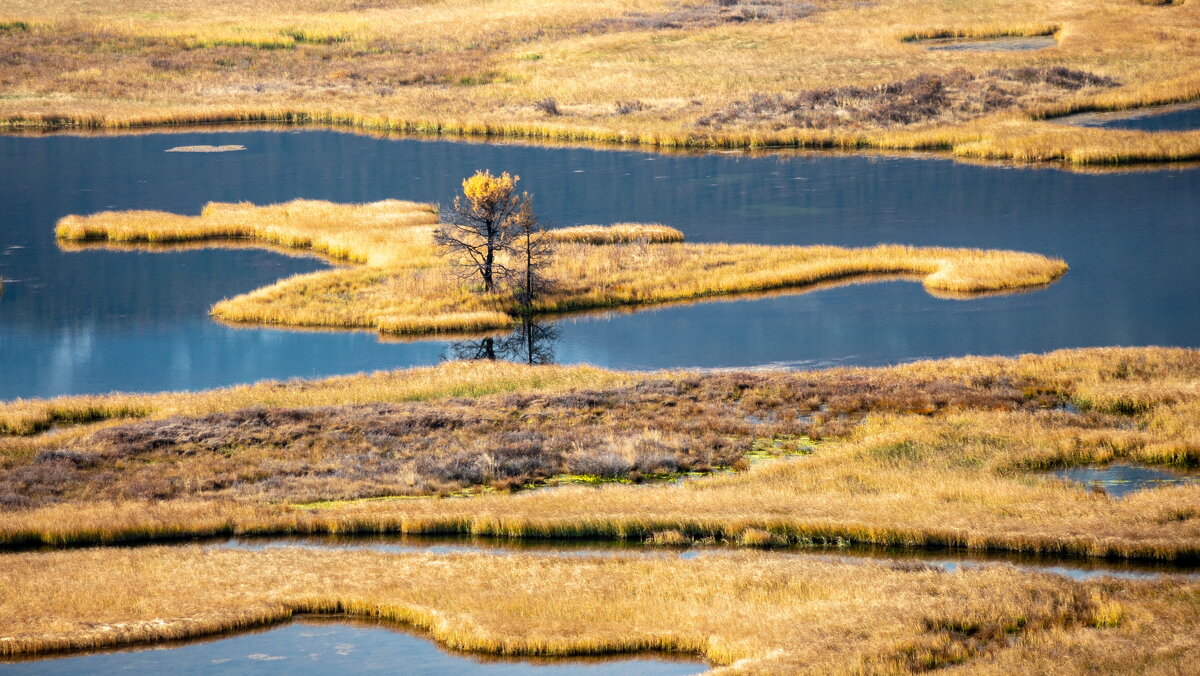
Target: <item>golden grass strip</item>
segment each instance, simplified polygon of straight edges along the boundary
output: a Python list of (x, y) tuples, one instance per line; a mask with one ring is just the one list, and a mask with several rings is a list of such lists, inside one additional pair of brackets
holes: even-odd
[[(115, 212), (63, 217), (55, 228), (60, 241), (177, 242), (246, 238), (299, 249), (309, 249), (366, 266), (298, 275), (215, 305), (212, 314), (224, 321), (316, 327), (366, 328), (392, 333), (468, 332), (509, 327), (518, 308), (511, 296), (475, 292), (455, 275), (449, 261), (433, 244), (432, 233), (438, 216), (431, 206), (391, 200), (357, 206), (299, 200), (265, 207), (212, 203), (197, 217), (145, 211)], [(554, 289), (534, 303), (535, 312), (554, 313), (630, 305), (642, 305), (812, 285), (831, 280), (880, 275), (918, 275), (930, 291), (970, 293), (1016, 290), (1050, 284), (1068, 270), (1065, 261), (1030, 253), (885, 245), (859, 249), (849, 248), (682, 243), (682, 232), (665, 226), (622, 223), (612, 226), (582, 226), (549, 233), (560, 245), (545, 272), (555, 283)]]
[(660, 224), (628, 223), (616, 223), (608, 226), (594, 225), (585, 225), (557, 228), (547, 232), (552, 241), (566, 243), (609, 244), (638, 242), (653, 243), (661, 243), (684, 242), (685, 235), (677, 229)]
[(395, 621), (426, 632), (448, 648), (504, 655), (593, 655), (658, 650), (697, 655), (726, 668), (719, 673), (903, 673), (957, 665), (975, 672), (1036, 673), (1020, 665), (1054, 663), (1056, 673), (1139, 673), (1185, 669), (1197, 641), (1197, 587), (1193, 582), (1109, 580), (1080, 582), (998, 566), (952, 573), (929, 568), (752, 554), (712, 555), (693, 560), (461, 555), (390, 555), (371, 552), (276, 549), (261, 552), (205, 550), (192, 547), (6, 554), (0, 577), (9, 593), (0, 599), (0, 653), (7, 655), (31, 655), (198, 637), (283, 621), (302, 613), (339, 614)]
[(939, 28), (928, 28), (906, 33), (900, 36), (900, 41), (909, 42), (949, 38), (968, 38), (977, 39), (1011, 37), (1026, 37), (1051, 36), (1061, 30), (1061, 25), (1041, 23), (1043, 24), (1008, 25), (1004, 24), (989, 26), (962, 26)]
[(334, 377), (315, 381), (270, 381), (192, 393), (121, 394), (69, 396), (47, 399), (13, 400), (0, 404), (0, 434), (27, 435), (43, 431), (56, 424), (78, 424), (113, 419), (198, 415), (253, 406), (281, 406), (294, 407), (340, 405), (352, 403), (415, 401), (516, 391), (553, 390), (628, 382), (634, 376), (586, 366), (550, 366), (539, 368), (505, 362), (468, 363), (456, 362), (435, 366)]

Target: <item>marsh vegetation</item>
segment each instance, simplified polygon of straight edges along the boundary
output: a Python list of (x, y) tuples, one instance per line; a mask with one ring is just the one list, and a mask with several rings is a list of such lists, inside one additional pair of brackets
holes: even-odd
[[(1, 536), (10, 544), (114, 541), (239, 532), (460, 532), (525, 537), (662, 538), (682, 543), (710, 538), (761, 545), (832, 542), (953, 547), (1174, 560), (1196, 559), (1200, 485), (1194, 483), (1138, 492), (1119, 501), (1041, 474), (1048, 469), (1117, 461), (1186, 467), (1197, 465), (1195, 398), (1196, 352), (1181, 349), (1064, 351), (1041, 357), (948, 360), (881, 369), (830, 370), (788, 374), (616, 374), (577, 367), (537, 367), (487, 362), (450, 364), (419, 375), (423, 404), (287, 410), (283, 401), (364, 400), (379, 382), (404, 393), (403, 374), (192, 395), (158, 395), (156, 409), (136, 410), (137, 396), (9, 403), (4, 413), (28, 420), (41, 405), (44, 416), (80, 408), (113, 422), (3, 440), (7, 504)], [(723, 464), (743, 471), (670, 485), (563, 487), (548, 491), (503, 492), (563, 471), (629, 478)], [(471, 373), (477, 389), (496, 376), (495, 389), (527, 387), (541, 374), (545, 390), (460, 399), (462, 375)], [(365, 499), (447, 491), (469, 485), (503, 490), (469, 499)], [(172, 411), (203, 405), (211, 415), (171, 417)], [(246, 410), (252, 400), (281, 410)], [(1061, 409), (1072, 401), (1079, 414)]]
[(1133, 673), (1185, 669), (1196, 641), (1196, 584), (1181, 580), (1133, 581), (1104, 578), (1081, 583), (1001, 566), (956, 572), (898, 562), (863, 564), (772, 556), (761, 553), (714, 554), (693, 560), (420, 554), (396, 555), (357, 551), (328, 552), (285, 548), (259, 552), (153, 547), (7, 555), (0, 579), (11, 593), (0, 599), (0, 647), (9, 656), (202, 636), (289, 620), (297, 615), (334, 613), (394, 621), (426, 632), (448, 647), (502, 655), (589, 655), (654, 650), (699, 656), (736, 673), (827, 673), (831, 671), (906, 673), (938, 668), (993, 672), (1031, 671)]
[[(1029, 217), (1008, 207), (1035, 191), (1006, 189), (997, 209), (968, 188), (946, 207), (960, 233), (921, 231), (922, 215), (880, 202), (903, 217), (859, 234), (845, 204), (870, 203), (875, 184), (926, 201), (948, 181), (918, 170), (912, 189), (852, 174), (852, 191), (826, 203), (780, 186), (814, 178), (798, 168), (739, 173), (709, 156), (683, 171), (705, 187), (689, 213), (671, 171), (644, 171), (627, 183), (662, 179), (650, 213), (617, 186), (583, 177), (617, 218), (683, 222), (705, 210), (744, 215), (716, 232), (631, 222), (546, 229), (514, 174), (479, 171), (446, 208), (419, 201), (227, 203), (107, 193), (12, 213), (44, 230), (57, 217), (57, 251), (96, 248), (161, 252), (202, 247), (267, 247), (329, 262), (252, 279), (210, 310), (228, 324), (367, 330), (405, 340), (452, 335), (436, 367), (163, 394), (120, 393), (0, 402), (0, 647), (4, 659), (216, 636), (313, 615), (363, 618), (422, 631), (451, 649), (505, 656), (605, 655), (658, 650), (708, 662), (728, 673), (1182, 673), (1200, 646), (1200, 584), (1188, 577), (1074, 579), (1011, 565), (946, 565), (924, 559), (929, 550), (1192, 570), (1200, 552), (1200, 350), (1181, 348), (1090, 348), (1016, 357), (960, 357), (877, 368), (627, 371), (553, 365), (558, 329), (547, 316), (903, 279), (945, 298), (1059, 294), (1038, 316), (1106, 294), (1150, 256), (1122, 268), (1106, 255), (1076, 297), (1061, 293), (1066, 260), (1007, 248), (1069, 255), (1048, 236), (1064, 209), (1124, 257), (1111, 233), (1167, 211), (1086, 212), (1118, 183), (1078, 194), (1051, 190)], [(391, 2), (352, 0), (79, 3), (0, 0), (0, 129), (15, 131), (261, 121), (332, 124), (391, 131), (715, 148), (779, 146), (948, 150), (963, 158), (1101, 164), (1200, 159), (1197, 131), (1075, 128), (1054, 121), (1067, 115), (1191, 101), (1200, 96), (1199, 4), (1153, 0), (871, 0), (603, 0)], [(348, 201), (394, 195), (403, 181), (446, 176), (424, 164), (414, 177), (352, 158), (353, 175), (317, 156), (314, 182), (360, 184), (297, 190), (283, 179), (258, 193), (225, 176), (200, 192), (203, 200), (312, 195)], [(388, 551), (383, 547), (199, 545), (185, 539), (360, 535), (489, 538), (493, 551)], [(158, 145), (139, 159), (214, 174), (264, 153), (205, 138)], [(49, 358), (57, 375), (91, 354), (94, 326), (79, 320)], [(614, 547), (603, 556), (514, 552), (511, 542), (573, 540)], [(552, 191), (576, 218), (582, 189), (559, 179)], [(185, 283), (161, 296), (207, 309), (220, 294), (194, 297)], [(1183, 261), (1194, 238), (1166, 236), (1178, 218), (1155, 243)], [(768, 321), (725, 341), (739, 347), (783, 328)], [(804, 322), (841, 340), (852, 332), (814, 311)], [(1174, 266), (1153, 280), (1187, 290), (1190, 271)], [(56, 183), (73, 166), (30, 152)], [(839, 232), (832, 240), (805, 229), (822, 212)], [(1103, 343), (1081, 326), (1053, 346)], [(9, 191), (27, 191), (23, 168), (5, 167)], [(912, 554), (875, 560), (827, 555), (858, 551)], [(747, 195), (746, 182), (779, 192), (763, 202)], [(547, 173), (588, 173), (573, 157)], [(74, 288), (80, 299), (121, 297), (116, 283), (93, 296)], [(791, 230), (764, 236), (764, 213)], [(589, 163), (615, 178), (623, 160)], [(276, 148), (262, 173), (282, 177)], [(115, 322), (137, 324), (143, 317), (114, 310)], [(1186, 293), (1160, 305), (1186, 312)], [(33, 314), (55, 311), (33, 292)], [(971, 214), (1002, 213), (983, 228)], [(1029, 239), (1007, 235), (1031, 221)]]
[[(877, 0), (873, 2), (712, 0), (644, 2), (614, 0), (496, 3), (454, 2), (398, 6), (306, 0), (283, 8), (236, 0), (164, 9), (139, 1), (79, 9), (69, 3), (11, 0), (4, 5), (0, 82), (8, 92), (0, 101), (0, 116), (9, 128), (118, 127), (224, 121), (318, 122), (369, 128), (458, 135), (497, 135), (679, 146), (794, 145), (816, 147), (942, 148), (979, 159), (1058, 160), (1079, 164), (1195, 159), (1200, 153), (1195, 134), (1133, 135), (1095, 128), (1068, 135), (1040, 118), (1075, 111), (1127, 108), (1191, 100), (1200, 95), (1193, 28), (1198, 10), (1193, 3), (1150, 4), (1128, 0), (1056, 0), (1050, 3)], [(967, 113), (954, 97), (927, 102), (935, 114), (828, 117), (821, 103), (795, 117), (736, 117), (720, 128), (700, 124), (758, 97), (795, 101), (840, 87), (869, 92), (918, 79), (996, 79), (988, 74), (1026, 69), (1080, 71), (1119, 86), (1072, 88), (1036, 86), (1037, 95), (993, 96)], [(1004, 52), (932, 51), (913, 42), (920, 37), (1039, 36), (1049, 31), (1060, 39), (1055, 49)], [(842, 109), (852, 114), (865, 106), (851, 103)]]

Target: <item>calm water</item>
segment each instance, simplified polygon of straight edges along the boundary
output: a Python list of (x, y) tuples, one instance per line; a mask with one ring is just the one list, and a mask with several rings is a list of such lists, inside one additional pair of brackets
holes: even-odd
[(301, 621), (262, 631), (171, 647), (150, 647), (18, 663), (0, 664), (2, 673), (29, 675), (81, 674), (171, 674), (177, 676), (193, 674), (284, 675), (320, 675), (341, 673), (452, 674), (489, 676), (542, 675), (615, 676), (629, 674), (668, 676), (702, 673), (709, 668), (701, 662), (633, 657), (595, 660), (549, 659), (530, 660), (500, 659), (446, 652), (432, 641), (394, 628), (354, 622)]
[(1133, 492), (1160, 487), (1192, 483), (1200, 481), (1200, 473), (1176, 471), (1160, 468), (1127, 463), (1112, 463), (1107, 465), (1070, 467), (1052, 472), (1055, 476), (1095, 488), (1101, 489), (1110, 496), (1119, 499)]
[(1136, 112), (1122, 111), (1107, 113), (1092, 113), (1068, 116), (1058, 121), (1081, 126), (1089, 126), (1116, 129), (1128, 129), (1146, 131), (1183, 131), (1200, 129), (1200, 105), (1165, 106), (1159, 109), (1149, 108)]
[[(965, 301), (937, 299), (908, 282), (861, 285), (747, 301), (706, 303), (560, 321), (551, 349), (557, 362), (587, 362), (618, 368), (870, 365), (961, 354), (1013, 354), (1079, 346), (1152, 344), (1200, 347), (1200, 171), (1191, 168), (1104, 175), (966, 165), (944, 159), (822, 155), (751, 157), (740, 154), (668, 156), (638, 152), (382, 139), (325, 131), (247, 131), (100, 137), (0, 137), (0, 271), (7, 280), (0, 302), (0, 398), (125, 390), (199, 389), (267, 378), (307, 377), (435, 363), (450, 351), (444, 341), (386, 343), (369, 332), (313, 332), (223, 327), (206, 316), (211, 303), (289, 275), (322, 268), (323, 262), (252, 250), (213, 250), (172, 253), (62, 252), (53, 239), (53, 223), (64, 214), (140, 208), (196, 214), (208, 200), (268, 203), (303, 197), (349, 202), (391, 197), (446, 202), (464, 177), (480, 167), (519, 173), (543, 216), (557, 225), (657, 220), (682, 229), (692, 241), (867, 245), (884, 242), (1029, 250), (1065, 258), (1073, 268), (1061, 282), (1038, 292)], [(171, 146), (246, 145), (246, 151), (217, 154), (166, 153)]]
[[(288, 536), (242, 537), (207, 541), (207, 547), (256, 550), (290, 547), (326, 550), (366, 550), (398, 554), (419, 552), (432, 554), (485, 553), (501, 556), (518, 554), (582, 558), (609, 557), (631, 557), (690, 558), (727, 553), (735, 548), (719, 545), (684, 548), (652, 546), (626, 541), (565, 539), (532, 539), (460, 536), (366, 535), (358, 536)], [(765, 550), (769, 556), (805, 557), (862, 563), (896, 561), (925, 564), (952, 571), (959, 568), (1009, 563), (1023, 570), (1058, 574), (1074, 579), (1087, 579), (1103, 575), (1134, 578), (1153, 577), (1164, 574), (1200, 577), (1200, 568), (1192, 563), (1089, 559), (1084, 558), (1002, 552), (862, 546), (846, 547), (782, 547)]]
[(1027, 37), (971, 38), (948, 38), (924, 40), (916, 42), (932, 51), (1032, 51), (1057, 46), (1057, 39), (1052, 36), (1031, 36)]

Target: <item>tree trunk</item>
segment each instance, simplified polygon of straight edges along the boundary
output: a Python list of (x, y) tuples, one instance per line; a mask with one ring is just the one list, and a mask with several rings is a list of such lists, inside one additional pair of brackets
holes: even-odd
[(489, 223), (487, 233), (487, 248), (484, 265), (481, 272), (484, 283), (484, 291), (489, 293), (494, 290), (493, 271), (493, 266), (495, 254), (495, 227)]

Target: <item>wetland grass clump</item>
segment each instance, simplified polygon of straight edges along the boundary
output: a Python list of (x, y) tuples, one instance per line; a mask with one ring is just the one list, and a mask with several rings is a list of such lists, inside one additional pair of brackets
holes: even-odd
[[(149, 211), (105, 212), (89, 216), (67, 216), (59, 221), (56, 232), (60, 242), (125, 244), (197, 242), (242, 239), (315, 252), (361, 265), (300, 275), (216, 304), (212, 314), (223, 321), (320, 327), (365, 328), (392, 333), (461, 333), (509, 328), (523, 309), (506, 293), (476, 293), (460, 278), (434, 240), (439, 215), (431, 205), (391, 200), (358, 205), (298, 200), (271, 206), (211, 203), (196, 217)], [(775, 289), (798, 288), (862, 276), (917, 275), (930, 292), (965, 294), (1017, 290), (1052, 283), (1068, 270), (1064, 261), (1030, 253), (885, 245), (868, 248), (684, 243), (682, 232), (662, 225), (622, 223), (610, 226), (582, 226), (546, 231), (556, 247), (540, 272), (556, 283), (530, 306), (538, 314), (672, 302)]]
[(1108, 578), (1079, 582), (1000, 565), (949, 573), (939, 569), (753, 553), (715, 553), (696, 559), (465, 554), (441, 555), (275, 548), (261, 551), (147, 547), (8, 554), (0, 571), (0, 654), (9, 658), (210, 636), (285, 621), (302, 614), (335, 614), (392, 621), (423, 632), (449, 648), (487, 654), (544, 656), (599, 655), (655, 650), (696, 656), (743, 673), (910, 673), (941, 665), (998, 673), (1078, 672), (1131, 673), (1185, 671), (1199, 635), (1196, 582), (1174, 579), (1145, 581)]
[(960, 38), (965, 39), (983, 39), (1013, 37), (1031, 37), (1054, 36), (1063, 28), (1059, 24), (1028, 24), (1027, 25), (967, 26), (922, 29), (902, 34), (899, 39), (903, 42), (909, 43), (934, 40)]

